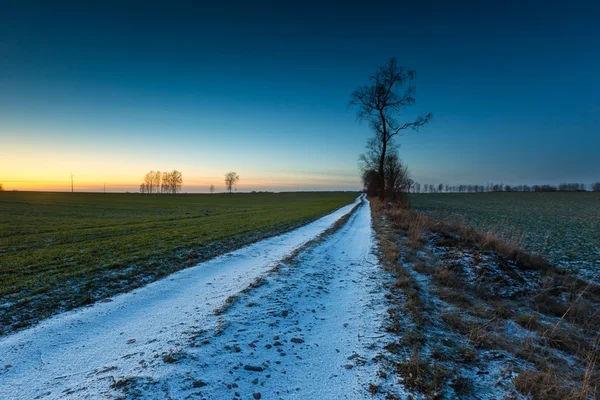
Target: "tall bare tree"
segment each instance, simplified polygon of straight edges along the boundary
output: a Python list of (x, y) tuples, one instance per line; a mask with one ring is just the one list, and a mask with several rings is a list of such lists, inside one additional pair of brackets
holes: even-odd
[(3, 184), (0, 183), (0, 191), (4, 191)]
[(170, 173), (168, 172), (163, 172), (162, 175), (161, 181), (161, 185), (160, 192), (163, 193), (169, 193), (170, 191)]
[(153, 186), (156, 193), (160, 193), (161, 185), (161, 181), (162, 175), (160, 171), (156, 171), (153, 175)]
[(231, 193), (233, 188), (239, 180), (239, 175), (235, 172), (232, 171), (225, 174), (225, 185), (227, 190)]
[(399, 66), (395, 58), (391, 58), (385, 65), (379, 67), (374, 75), (370, 77), (370, 83), (357, 88), (351, 95), (350, 105), (357, 108), (357, 119), (369, 121), (381, 148), (380, 157), (378, 161), (379, 187), (379, 197), (383, 200), (385, 196), (385, 171), (384, 164), (388, 148), (393, 145), (393, 139), (403, 131), (409, 129), (416, 131), (431, 120), (432, 113), (421, 115), (411, 122), (400, 122), (401, 111), (415, 103), (415, 87), (411, 84), (415, 78), (415, 71)]
[(171, 192), (174, 194), (181, 192), (182, 186), (182, 174), (181, 172), (177, 170), (173, 170), (171, 173)]
[(215, 188), (214, 184), (211, 184), (209, 188), (210, 193), (213, 194), (215, 190)]

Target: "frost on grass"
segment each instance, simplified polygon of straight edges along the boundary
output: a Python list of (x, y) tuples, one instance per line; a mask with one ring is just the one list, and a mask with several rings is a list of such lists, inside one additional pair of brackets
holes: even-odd
[[(600, 287), (583, 281), (512, 245), (463, 226), (451, 226), (410, 210), (384, 208), (375, 204), (373, 207), (381, 264), (395, 275), (395, 282), (389, 288), (388, 330), (394, 339), (389, 342), (381, 356), (380, 375), (385, 378), (377, 387), (377, 393), (384, 393), (390, 398), (405, 398), (403, 390), (408, 390), (417, 398), (488, 398), (583, 399), (598, 397), (600, 378), (596, 364), (599, 350), (600, 308)], [(398, 390), (397, 382), (404, 387)]]

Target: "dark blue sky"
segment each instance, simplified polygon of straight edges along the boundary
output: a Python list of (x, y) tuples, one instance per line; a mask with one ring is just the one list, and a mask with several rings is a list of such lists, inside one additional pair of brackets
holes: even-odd
[(249, 188), (293, 189), (359, 188), (357, 158), (370, 134), (368, 124), (359, 125), (347, 105), (351, 91), (393, 55), (401, 65), (417, 70), (417, 104), (407, 112), (407, 118), (421, 112), (434, 112), (434, 121), (417, 134), (408, 133), (400, 139), (400, 151), (415, 179), (423, 183), (557, 183), (563, 181), (591, 182), (600, 179), (600, 5), (589, 2), (441, 2), (348, 3), (220, 2), (164, 2), (160, 5), (144, 2), (47, 2), (41, 3), (4, 1), (0, 18), (0, 134), (2, 141), (0, 181), (35, 181), (35, 169), (43, 168), (39, 180), (59, 181), (73, 169), (90, 182), (117, 180), (124, 186), (137, 183), (137, 176), (149, 169), (182, 169), (191, 190), (202, 190), (208, 181), (231, 169), (238, 171)]

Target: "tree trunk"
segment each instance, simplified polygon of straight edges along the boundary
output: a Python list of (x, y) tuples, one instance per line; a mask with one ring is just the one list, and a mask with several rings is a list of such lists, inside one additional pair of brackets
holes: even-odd
[(387, 129), (385, 117), (382, 110), (379, 111), (382, 127), (382, 151), (380, 156), (379, 165), (379, 199), (384, 202), (385, 199), (385, 170), (384, 166), (387, 147)]
[(379, 199), (382, 201), (386, 200), (385, 199), (385, 160), (386, 148), (387, 144), (384, 140), (382, 148), (382, 151), (379, 162)]

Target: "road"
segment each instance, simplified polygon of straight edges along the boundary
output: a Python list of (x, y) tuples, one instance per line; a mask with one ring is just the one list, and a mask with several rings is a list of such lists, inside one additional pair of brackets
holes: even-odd
[[(295, 231), (262, 241), (182, 271), (129, 293), (49, 319), (34, 327), (0, 339), (0, 398), (20, 399), (91, 398), (204, 398), (208, 399), (235, 398), (290, 398), (348, 399), (372, 398), (366, 389), (370, 381), (375, 381), (375, 367), (371, 360), (381, 347), (381, 321), (385, 314), (383, 275), (373, 254), (374, 243), (369, 202), (358, 200), (354, 203)], [(311, 242), (357, 206), (342, 227), (315, 243)]]

